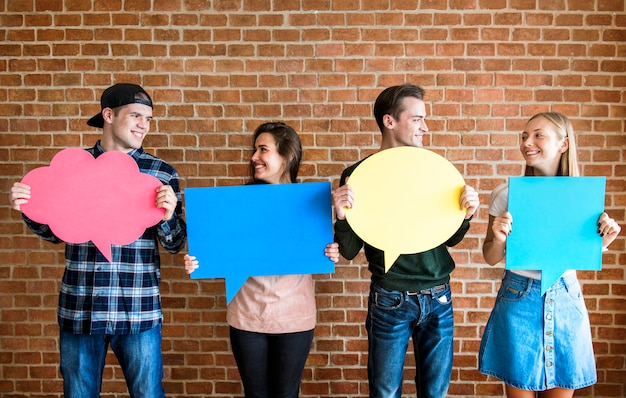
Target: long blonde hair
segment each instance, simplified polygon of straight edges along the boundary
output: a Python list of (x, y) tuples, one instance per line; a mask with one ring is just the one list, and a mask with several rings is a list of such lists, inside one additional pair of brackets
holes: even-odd
[[(539, 117), (543, 117), (544, 118), (554, 125), (557, 136), (559, 140), (568, 139), (568, 149), (562, 153), (559, 165), (558, 175), (563, 176), (580, 176), (577, 155), (577, 151), (575, 133), (571, 121), (563, 114), (555, 112), (545, 112), (536, 114), (529, 119), (529, 122)], [(527, 165), (525, 169), (525, 176), (534, 176), (535, 172), (533, 167)]]

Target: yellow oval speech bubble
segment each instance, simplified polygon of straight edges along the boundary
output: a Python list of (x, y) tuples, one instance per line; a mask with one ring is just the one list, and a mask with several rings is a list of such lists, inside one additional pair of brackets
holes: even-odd
[(422, 148), (405, 146), (384, 150), (369, 157), (356, 167), (348, 181), (354, 192), (355, 200), (352, 208), (346, 210), (346, 218), (351, 227), (359, 237), (372, 246), (384, 251), (385, 265), (386, 273), (400, 254), (409, 254), (422, 252), (437, 247), (449, 239), (459, 228), (465, 216), (465, 210), (460, 207), (460, 196), (465, 184), (463, 177), (453, 165), (443, 157), (433, 152)]

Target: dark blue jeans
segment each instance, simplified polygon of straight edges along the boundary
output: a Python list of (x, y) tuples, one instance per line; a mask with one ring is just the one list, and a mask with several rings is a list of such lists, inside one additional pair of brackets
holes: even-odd
[(372, 284), (370, 292), (366, 325), (368, 333), (369, 350), (368, 371), (370, 398), (401, 398), (404, 365), (409, 339), (412, 337), (417, 370), (415, 379), (418, 398), (445, 398), (451, 378), (453, 354), (453, 332), (454, 324), (451, 294), (449, 284), (440, 292), (428, 294), (415, 294), (398, 291), (390, 291)]
[(242, 381), (246, 398), (296, 398), (299, 394), (300, 384), (306, 360), (308, 356), (314, 335), (313, 330), (303, 332), (279, 334), (269, 334), (243, 331), (230, 327), (230, 333), (232, 349)]
[(163, 366), (161, 348), (161, 326), (159, 326), (138, 334), (118, 335), (101, 335), (75, 334), (64, 332), (60, 332), (60, 365), (63, 378), (64, 394), (65, 398), (96, 398), (100, 397), (103, 370), (109, 345), (116, 356), (124, 374), (131, 398), (158, 398), (166, 397), (162, 386), (163, 372)]

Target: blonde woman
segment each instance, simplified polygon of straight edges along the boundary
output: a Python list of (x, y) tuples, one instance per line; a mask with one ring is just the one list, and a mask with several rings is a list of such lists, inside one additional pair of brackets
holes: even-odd
[[(576, 390), (596, 383), (596, 371), (591, 336), (589, 318), (575, 270), (567, 270), (542, 297), (541, 292), (541, 271), (517, 271), (506, 270), (492, 313), (482, 338), (479, 356), (479, 368), (482, 373), (497, 377), (505, 383), (507, 396), (511, 398), (571, 398)], [(522, 134), (520, 149), (526, 162), (525, 176), (579, 176), (574, 130), (568, 118), (558, 113), (540, 113), (529, 119)], [(489, 223), (483, 247), (483, 256), (488, 264), (495, 265), (504, 259), (506, 240), (512, 229), (514, 219), (508, 211), (508, 186), (505, 184), (495, 189), (491, 196), (489, 208)], [(605, 249), (617, 236), (622, 228), (604, 212), (598, 219), (598, 230)]]

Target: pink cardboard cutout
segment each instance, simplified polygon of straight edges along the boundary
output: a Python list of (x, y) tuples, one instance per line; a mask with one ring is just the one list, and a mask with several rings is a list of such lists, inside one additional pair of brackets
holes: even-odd
[(140, 173), (136, 162), (127, 154), (114, 151), (104, 153), (96, 159), (86, 150), (78, 148), (68, 148), (58, 153), (52, 160), (49, 166), (37, 168), (27, 173), (21, 182), (31, 187), (31, 199), (20, 207), (25, 215), (37, 222), (48, 225), (56, 236), (66, 242), (77, 244), (92, 241), (107, 260), (111, 261), (112, 252), (111, 245), (124, 245), (132, 243), (144, 233), (145, 229), (158, 223), (164, 217), (164, 209), (156, 208), (156, 189), (162, 185), (158, 179), (148, 174)]

